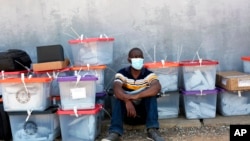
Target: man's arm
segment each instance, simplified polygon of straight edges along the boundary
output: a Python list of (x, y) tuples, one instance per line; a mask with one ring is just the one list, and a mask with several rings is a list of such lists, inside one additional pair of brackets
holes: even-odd
[(113, 86), (114, 92), (114, 94), (116, 97), (117, 98), (123, 101), (124, 101), (127, 111), (127, 116), (130, 117), (134, 117), (136, 116), (136, 112), (135, 108), (132, 103), (131, 99), (131, 95), (125, 93), (122, 87), (122, 84), (119, 82), (114, 82), (114, 88)]
[(129, 98), (128, 96), (124, 91), (122, 87), (122, 83), (116, 81), (116, 83), (115, 81), (113, 87), (114, 91), (114, 95), (117, 96), (115, 97), (121, 100), (126, 102), (127, 100), (128, 102)]
[(143, 91), (142, 91), (138, 93), (139, 94), (131, 95), (129, 99), (131, 99), (135, 100), (147, 97), (155, 96), (160, 92), (161, 88), (161, 86), (158, 80), (156, 79), (154, 80), (153, 80), (148, 88)]

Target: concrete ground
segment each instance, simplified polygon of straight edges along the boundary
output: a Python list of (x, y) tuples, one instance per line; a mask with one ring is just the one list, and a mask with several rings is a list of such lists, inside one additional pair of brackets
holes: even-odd
[[(164, 137), (166, 141), (230, 141), (229, 135), (230, 125), (240, 124), (243, 125), (250, 125), (250, 115), (240, 116), (224, 116), (218, 115), (214, 118), (198, 120), (200, 119), (187, 119), (181, 114), (178, 118), (174, 118), (164, 119), (159, 120), (160, 124), (160, 134)], [(133, 126), (129, 125), (124, 125), (125, 133), (123, 137), (123, 141), (147, 141), (145, 127), (142, 125)], [(109, 124), (110, 126), (110, 119), (103, 119), (101, 129), (101, 133), (95, 141), (99, 141), (107, 135)], [(56, 141), (61, 141), (61, 138), (57, 138)]]
[[(187, 119), (183, 116), (177, 117), (179, 118), (163, 119), (159, 120), (160, 124), (160, 131), (162, 135), (165, 139), (167, 141), (229, 141), (230, 136), (229, 135), (230, 125), (239, 124), (245, 125), (249, 125), (250, 123), (250, 115), (242, 116), (227, 116), (227, 117), (219, 115), (216, 115), (216, 118), (198, 120), (200, 119)], [(123, 141), (146, 141), (146, 134), (145, 127), (142, 125), (132, 126), (128, 125), (124, 125), (125, 130), (125, 134), (123, 138)], [(106, 136), (108, 128), (110, 124), (110, 120), (103, 120), (102, 127), (102, 132), (100, 136), (96, 139), (96, 141), (100, 141), (104, 136)]]

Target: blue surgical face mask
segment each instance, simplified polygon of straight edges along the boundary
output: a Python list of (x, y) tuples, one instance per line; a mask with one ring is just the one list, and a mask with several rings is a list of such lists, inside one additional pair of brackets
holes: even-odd
[(144, 59), (142, 58), (131, 58), (131, 64), (133, 68), (137, 70), (141, 70), (143, 66), (143, 63)]

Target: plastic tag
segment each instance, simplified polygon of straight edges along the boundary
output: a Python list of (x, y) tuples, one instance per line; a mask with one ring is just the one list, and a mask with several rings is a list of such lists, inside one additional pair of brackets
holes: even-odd
[(83, 34), (81, 34), (80, 39), (82, 42), (83, 38)]
[(76, 70), (74, 72), (74, 76), (77, 76), (78, 74)]
[(53, 78), (57, 78), (56, 73), (54, 70), (52, 74), (53, 76)]
[(81, 75), (77, 75), (77, 78), (76, 82), (75, 87), (77, 87), (77, 85), (80, 81), (81, 77)]
[(87, 68), (89, 72), (90, 69), (90, 64), (87, 64)]
[(50, 76), (49, 72), (46, 73), (49, 78), (51, 78), (51, 74)]
[(199, 63), (201, 67), (202, 64), (202, 60), (203, 59), (199, 58)]
[(77, 107), (75, 105), (73, 109), (75, 110), (73, 110), (76, 117), (78, 117), (77, 111)]
[(241, 97), (241, 91), (238, 91), (238, 97)]
[(24, 74), (25, 73), (21, 73), (21, 80), (23, 84), (27, 94), (29, 93), (26, 85), (24, 79), (25, 79)]
[(53, 105), (56, 105), (56, 97), (53, 97), (52, 101)]
[(99, 78), (100, 78), (100, 77), (97, 71), (95, 70), (94, 72), (96, 77)]
[(105, 38), (103, 37), (107, 38), (109, 37), (105, 34), (100, 34), (99, 38)]
[(32, 110), (27, 110), (27, 114), (28, 114), (25, 121), (27, 122), (28, 121), (30, 116), (31, 116)]
[(4, 70), (1, 71), (2, 79), (6, 78), (5, 77), (4, 74)]
[(32, 78), (32, 74), (31, 73), (28, 77), (28, 79), (31, 79)]
[(86, 98), (86, 88), (74, 88), (70, 89), (72, 99), (81, 99)]
[(162, 65), (164, 68), (165, 64), (165, 60), (161, 60)]

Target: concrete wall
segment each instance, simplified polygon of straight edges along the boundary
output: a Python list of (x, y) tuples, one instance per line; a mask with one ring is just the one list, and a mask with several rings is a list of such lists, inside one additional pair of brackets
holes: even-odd
[[(250, 43), (250, 0), (153, 0), (71, 0), (0, 0), (0, 49), (5, 50), (9, 48), (16, 48), (25, 49), (29, 54), (34, 62), (36, 62), (36, 46), (55, 44), (62, 44), (65, 50), (65, 55), (72, 59), (71, 49), (67, 41), (77, 37), (72, 28), (79, 34), (83, 34), (89, 37), (95, 37), (105, 33), (107, 35), (115, 38), (114, 47), (114, 63), (108, 66), (115, 71), (124, 66), (128, 65), (127, 60), (127, 53), (129, 49), (136, 46), (142, 48), (145, 53), (145, 61), (158, 61), (165, 59), (172, 61), (176, 61), (198, 59), (195, 55), (198, 50), (200, 58), (219, 60), (218, 70), (243, 70), (242, 65), (241, 56), (246, 55), (250, 55), (249, 47)], [(106, 72), (106, 81), (108, 85), (114, 73), (109, 68)], [(156, 51), (154, 56), (154, 47)]]

